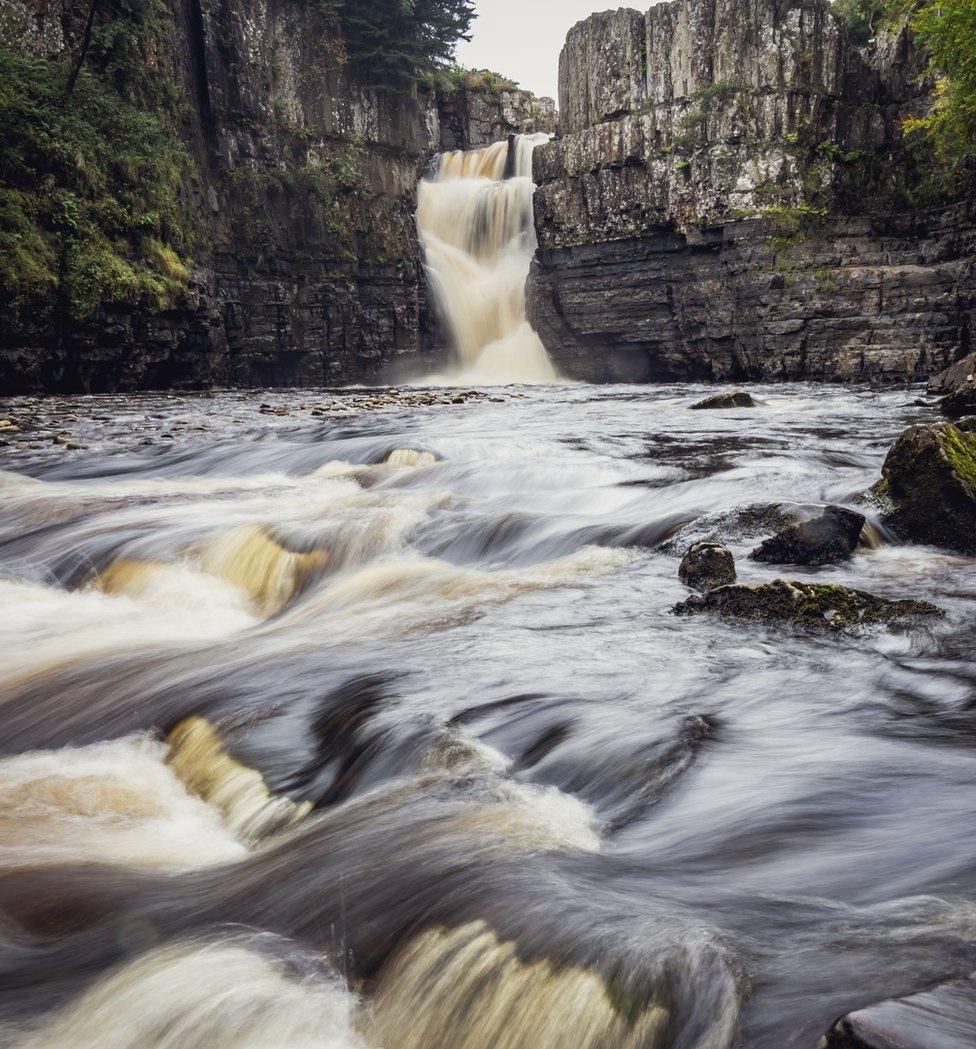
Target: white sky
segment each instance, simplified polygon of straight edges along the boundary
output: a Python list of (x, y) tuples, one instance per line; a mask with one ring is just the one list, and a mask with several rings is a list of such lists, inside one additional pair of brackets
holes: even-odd
[[(535, 94), (557, 98), (558, 56), (568, 30), (577, 22), (592, 13), (609, 7), (628, 6), (625, 0), (499, 0), (476, 0), (477, 17), (472, 26), (471, 43), (460, 42), (457, 51), (457, 61), (465, 67), (491, 69), (512, 79)], [(643, 10), (648, 0), (629, 5)]]

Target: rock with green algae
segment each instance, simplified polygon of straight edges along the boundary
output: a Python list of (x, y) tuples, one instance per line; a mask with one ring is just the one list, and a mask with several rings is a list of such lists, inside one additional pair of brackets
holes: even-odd
[(778, 579), (772, 582), (756, 584), (735, 584), (718, 587), (701, 596), (692, 597), (674, 607), (675, 614), (682, 615), (712, 613), (728, 617), (767, 622), (778, 622), (829, 630), (841, 630), (874, 625), (903, 626), (918, 618), (943, 616), (942, 610), (928, 602), (915, 600), (891, 600), (836, 584), (819, 584)]
[(969, 554), (976, 554), (976, 435), (944, 421), (935, 425), (910, 427), (897, 440), (890, 450), (883, 466), (883, 478), (871, 491), (881, 507), (884, 523), (905, 540), (933, 545)]

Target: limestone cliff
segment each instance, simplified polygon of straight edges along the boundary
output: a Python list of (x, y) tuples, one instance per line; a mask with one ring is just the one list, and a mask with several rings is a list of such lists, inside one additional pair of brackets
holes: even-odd
[[(192, 158), (193, 174), (182, 188), (194, 233), (184, 252), (192, 261), (191, 284), (179, 303), (162, 311), (137, 302), (106, 306), (86, 324), (46, 319), (40, 323), (0, 312), (0, 390), (103, 390), (219, 384), (249, 385), (332, 384), (394, 376), (406, 366), (422, 367), (432, 354), (426, 293), (414, 221), (416, 181), (433, 153), (443, 148), (465, 148), (530, 127), (552, 126), (553, 109), (525, 92), (466, 84), (376, 92), (360, 85), (345, 61), (343, 42), (330, 7), (300, 0), (167, 0), (168, 38), (147, 64), (146, 76), (168, 75), (181, 91), (183, 134)], [(76, 50), (87, 6), (78, 0), (0, 0), (3, 23), (39, 54), (58, 55)]]
[(928, 85), (918, 79), (923, 64), (906, 31), (862, 50), (852, 44), (825, 0), (673, 0), (642, 12), (626, 9), (598, 13), (571, 29), (560, 59), (559, 136), (536, 153), (536, 223), (540, 247), (530, 280), (531, 318), (551, 353), (570, 375), (591, 379), (708, 378), (910, 379), (940, 369), (966, 349), (976, 315), (976, 227), (972, 205), (962, 201), (918, 208), (921, 178), (899, 135), (901, 120), (923, 106)]

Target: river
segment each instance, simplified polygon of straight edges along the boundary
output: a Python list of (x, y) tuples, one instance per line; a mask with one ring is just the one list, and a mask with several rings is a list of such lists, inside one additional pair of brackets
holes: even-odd
[(948, 611), (934, 626), (827, 635), (670, 612), (688, 593), (676, 577), (680, 546), (735, 506), (783, 501), (850, 503), (877, 478), (887, 446), (906, 425), (929, 418), (915, 391), (797, 385), (748, 387), (762, 403), (752, 410), (689, 411), (706, 387), (529, 386), (463, 390), (288, 391), (55, 398), (8, 402), (0, 414), (33, 419), (34, 430), (7, 439), (0, 488), (0, 1045), (22, 1047), (463, 1047), (812, 1047), (836, 1016), (878, 999), (915, 990), (976, 967), (976, 817), (972, 804), (976, 564), (970, 559), (887, 541), (883, 532), (840, 567), (784, 569), (748, 561), (756, 536), (731, 536), (740, 579), (817, 578), (896, 597), (925, 597)]

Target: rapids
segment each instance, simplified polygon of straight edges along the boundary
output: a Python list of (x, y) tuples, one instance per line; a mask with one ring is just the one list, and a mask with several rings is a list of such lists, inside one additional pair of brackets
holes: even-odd
[(319, 393), (328, 404), (313, 417), (309, 391), (261, 393), (276, 414), (258, 414), (253, 394), (80, 397), (5, 405), (61, 422), (81, 451), (24, 438), (3, 449), (0, 491), (0, 1047), (58, 1049), (70, 1046), (331, 1049), (532, 1049), (811, 1048), (839, 1014), (976, 969), (975, 719), (976, 563), (934, 549), (896, 545), (882, 529), (844, 566), (791, 570), (749, 562), (750, 538), (731, 541), (741, 579), (812, 578), (939, 603), (947, 618), (902, 634), (879, 630), (833, 637), (669, 613), (687, 592), (677, 579), (677, 545), (731, 507), (776, 500), (850, 503), (877, 478), (887, 446), (905, 425), (929, 418), (911, 391), (800, 385), (753, 387), (758, 409), (690, 412), (703, 388), (538, 386), (480, 391), (462, 404), (423, 404), (396, 390), (361, 408), (361, 391)]

